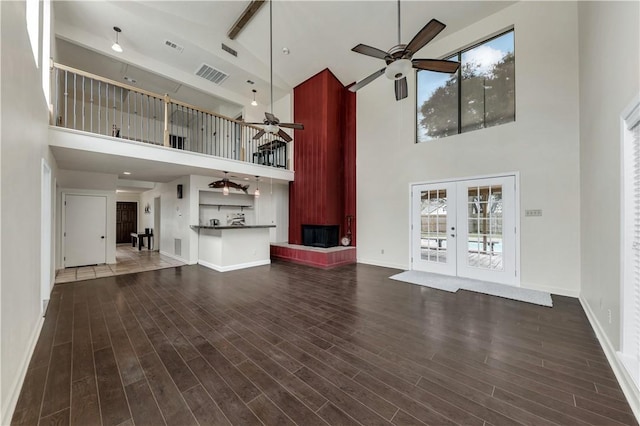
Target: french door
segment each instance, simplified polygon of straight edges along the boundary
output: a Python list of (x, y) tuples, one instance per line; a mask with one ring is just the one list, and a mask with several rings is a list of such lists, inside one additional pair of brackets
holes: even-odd
[(413, 185), (412, 190), (412, 269), (482, 280), (517, 286), (516, 267), (516, 221), (515, 176), (497, 177), (429, 184)]

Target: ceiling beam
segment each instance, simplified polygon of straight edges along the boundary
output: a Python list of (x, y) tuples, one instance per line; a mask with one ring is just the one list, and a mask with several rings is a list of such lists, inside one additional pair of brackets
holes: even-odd
[(255, 15), (258, 11), (264, 4), (267, 0), (251, 0), (250, 4), (246, 8), (240, 16), (236, 21), (228, 32), (227, 35), (231, 40), (235, 39), (239, 34)]

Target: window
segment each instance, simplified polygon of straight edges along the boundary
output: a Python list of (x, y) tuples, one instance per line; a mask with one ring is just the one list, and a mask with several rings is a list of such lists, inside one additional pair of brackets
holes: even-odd
[(637, 387), (640, 388), (640, 96), (639, 94), (622, 115), (622, 166), (623, 172), (622, 191), (622, 226), (621, 230), (622, 278), (622, 293), (621, 297), (622, 313), (622, 341), (620, 358), (629, 372)]
[(39, 9), (40, 5), (38, 0), (26, 0), (26, 15), (27, 29), (33, 53), (36, 66), (37, 68), (39, 65), (38, 57), (39, 47), (38, 43), (39, 41)]
[(515, 121), (515, 70), (514, 31), (512, 30), (475, 46), (457, 53), (444, 59), (459, 61), (461, 65), (456, 74), (446, 74), (421, 70), (417, 72), (417, 142), (421, 142)]

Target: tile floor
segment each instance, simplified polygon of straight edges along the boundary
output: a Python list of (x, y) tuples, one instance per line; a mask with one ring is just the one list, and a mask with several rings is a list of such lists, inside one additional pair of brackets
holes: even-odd
[(139, 250), (129, 244), (119, 244), (116, 249), (116, 263), (98, 265), (67, 268), (58, 271), (55, 279), (55, 283), (66, 283), (111, 276), (153, 270), (185, 265), (185, 263), (176, 260), (167, 256), (163, 255), (156, 251), (143, 250)]

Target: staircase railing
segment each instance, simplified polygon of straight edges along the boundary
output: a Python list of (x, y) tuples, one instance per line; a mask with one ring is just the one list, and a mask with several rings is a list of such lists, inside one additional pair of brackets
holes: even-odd
[(54, 63), (52, 70), (53, 112), (53, 125), (92, 133), (225, 158), (289, 169), (288, 152), (289, 144), (281, 143), (277, 137), (267, 133), (257, 139), (253, 139), (261, 128), (173, 99), (168, 96), (151, 92), (60, 64)]

